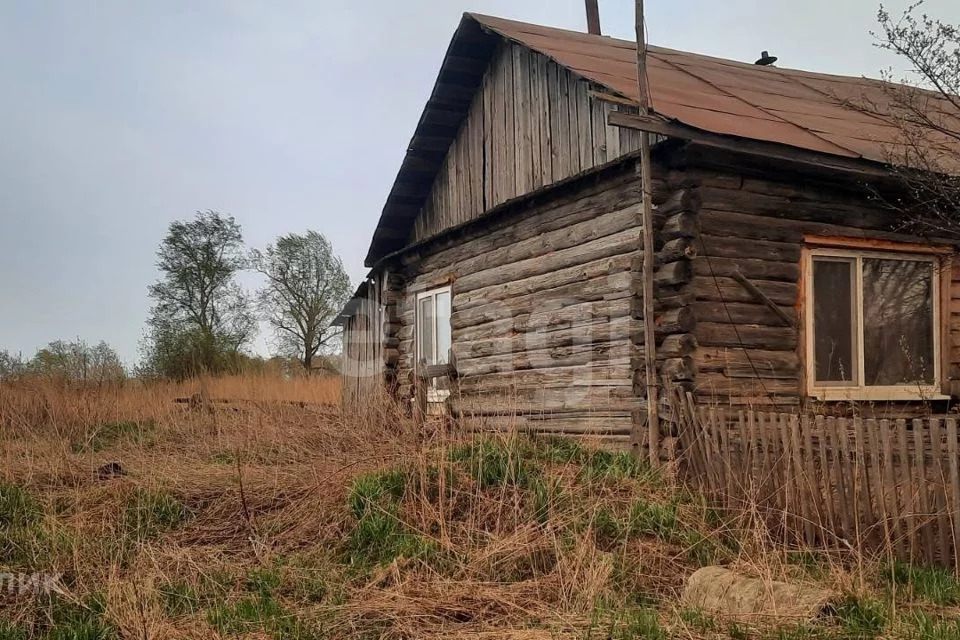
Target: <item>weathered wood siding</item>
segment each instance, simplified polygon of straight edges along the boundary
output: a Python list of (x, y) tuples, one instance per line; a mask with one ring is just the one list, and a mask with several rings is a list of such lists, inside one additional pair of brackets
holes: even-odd
[(385, 286), (387, 276), (383, 275), (373, 279), (367, 289), (365, 297), (352, 301), (353, 312), (344, 325), (342, 359), (342, 398), (345, 405), (368, 401), (382, 392), (385, 382), (390, 383), (390, 364), (396, 362), (397, 356), (395, 345), (384, 332), (390, 327), (389, 318), (391, 297)]
[(434, 242), (406, 258), (403, 273), (406, 285), (399, 311), (399, 396), (410, 399), (415, 337), (415, 302), (417, 293), (445, 285), (452, 286), (452, 346), (460, 376), (451, 401), (455, 412), (475, 424), (570, 433), (600, 432), (626, 441), (638, 399), (634, 396), (631, 335), (639, 324), (631, 315), (631, 268), (639, 254), (639, 232), (634, 223), (639, 195), (633, 166), (582, 179), (573, 187), (551, 192), (490, 222)]
[(435, 180), (431, 193), (412, 229), (410, 241), (415, 242), (467, 221), (504, 202), (610, 161), (639, 148), (639, 132), (607, 125), (607, 115), (618, 106), (589, 96), (592, 85), (540, 54), (516, 44), (504, 44), (491, 63), (458, 135), (452, 144)]
[[(806, 235), (870, 238), (902, 242), (923, 242), (918, 237), (891, 232), (898, 224), (892, 214), (870, 199), (864, 185), (822, 182), (795, 175), (778, 177), (774, 171), (761, 178), (729, 171), (687, 169), (685, 176), (703, 202), (692, 228), (696, 228), (695, 257), (689, 260), (692, 270), (686, 298), (692, 308), (696, 347), (690, 354), (695, 372), (695, 388), (698, 399), (717, 404), (773, 406), (787, 410), (805, 402), (802, 269), (801, 255)], [(949, 378), (960, 378), (960, 349), (950, 347), (960, 344), (960, 270), (952, 270), (952, 295), (942, 301), (949, 326), (949, 343), (951, 365), (942, 373)], [(796, 324), (793, 328), (731, 277), (737, 269), (766, 295)], [(909, 414), (924, 410), (917, 404), (901, 403), (899, 409)], [(822, 411), (834, 411), (837, 402), (807, 407)], [(883, 403), (885, 410), (893, 410), (892, 405)]]

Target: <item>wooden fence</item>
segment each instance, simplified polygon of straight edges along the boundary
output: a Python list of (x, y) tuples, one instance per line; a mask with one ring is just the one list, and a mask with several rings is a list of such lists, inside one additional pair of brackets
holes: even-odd
[(790, 542), (818, 546), (850, 547), (864, 551), (887, 551), (903, 559), (955, 567), (960, 573), (960, 468), (957, 419), (952, 417), (904, 420), (841, 418), (687, 407), (681, 428), (682, 472), (722, 506), (731, 509), (758, 508), (778, 534)]

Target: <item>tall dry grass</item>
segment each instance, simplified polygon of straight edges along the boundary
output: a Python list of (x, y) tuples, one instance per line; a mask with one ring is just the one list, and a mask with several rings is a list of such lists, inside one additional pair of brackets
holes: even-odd
[[(0, 571), (55, 571), (63, 574), (63, 594), (52, 598), (0, 598), (0, 637), (206, 638), (240, 636), (260, 638), (729, 638), (732, 628), (724, 621), (684, 610), (679, 599), (685, 577), (703, 564), (720, 562), (758, 577), (816, 582), (837, 590), (868, 628), (875, 601), (883, 619), (877, 637), (907, 637), (889, 613), (895, 601), (884, 600), (882, 569), (858, 567), (851, 559), (779, 547), (757, 519), (744, 518), (736, 528), (718, 518), (700, 498), (626, 455), (596, 450), (572, 440), (533, 439), (515, 434), (464, 435), (441, 422), (418, 425), (390, 400), (374, 397), (356, 408), (341, 410), (337, 380), (228, 379), (83, 389), (27, 382), (0, 388)], [(808, 638), (850, 631), (845, 621), (815, 624)], [(765, 622), (759, 620), (739, 637), (763, 637)], [(175, 403), (200, 393), (217, 402)], [(85, 624), (101, 635), (71, 635)], [(955, 607), (947, 586), (940, 607)], [(100, 473), (113, 462), (123, 471), (117, 475)]]

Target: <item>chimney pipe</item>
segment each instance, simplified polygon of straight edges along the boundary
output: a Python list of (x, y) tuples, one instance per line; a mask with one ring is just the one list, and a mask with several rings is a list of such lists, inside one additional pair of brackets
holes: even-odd
[(601, 35), (600, 21), (599, 17), (598, 0), (585, 0), (586, 6), (587, 28), (587, 33), (595, 35)]

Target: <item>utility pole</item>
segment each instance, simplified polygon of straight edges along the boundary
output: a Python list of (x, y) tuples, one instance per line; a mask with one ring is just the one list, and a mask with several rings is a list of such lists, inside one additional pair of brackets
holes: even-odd
[(597, 35), (601, 35), (601, 31), (598, 4), (598, 0), (585, 0), (586, 6), (587, 30), (589, 34)]
[[(647, 435), (650, 465), (655, 467), (659, 465), (660, 430), (659, 426), (654, 313), (654, 243), (652, 201), (652, 171), (650, 153), (650, 134), (642, 130), (640, 156), (642, 195), (642, 279), (645, 375), (647, 412)], [(636, 0), (637, 82), (641, 117), (647, 117), (651, 109), (646, 67), (646, 42), (643, 0)], [(635, 434), (635, 441), (640, 434)]]

